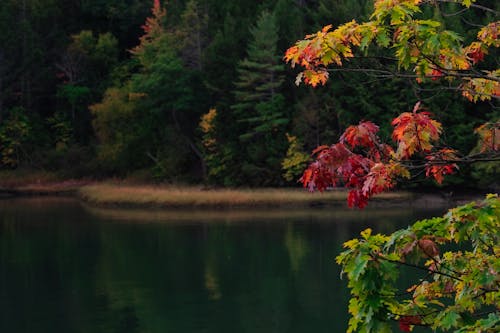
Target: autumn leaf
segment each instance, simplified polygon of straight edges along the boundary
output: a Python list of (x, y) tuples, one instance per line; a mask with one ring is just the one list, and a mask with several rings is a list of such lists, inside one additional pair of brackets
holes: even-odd
[(500, 39), (498, 38), (500, 35), (500, 21), (495, 21), (497, 22), (492, 22), (487, 25), (480, 30), (477, 35), (478, 39), (484, 43), (488, 46), (492, 45), (495, 47), (500, 47)]
[(476, 64), (481, 61), (484, 60), (484, 57), (487, 52), (487, 51), (486, 47), (483, 47), (483, 43), (477, 42), (473, 42), (473, 43), (464, 49), (467, 56), (472, 62), (474, 64)]
[(323, 85), (326, 84), (329, 75), (327, 71), (323, 69), (320, 69), (316, 70), (308, 70), (304, 71), (303, 79), (305, 83), (315, 87), (319, 84)]
[(380, 128), (373, 123), (369, 121), (362, 121), (356, 126), (349, 126), (345, 131), (340, 138), (340, 141), (349, 144), (353, 148), (358, 146), (365, 147), (374, 147), (377, 141), (376, 134)]
[(417, 103), (413, 111), (414, 112), (405, 112), (393, 120), (392, 124), (394, 127), (392, 138), (398, 143), (398, 148), (396, 154), (401, 158), (406, 159), (418, 152), (429, 152), (433, 147), (433, 142), (438, 141), (441, 131), (441, 124), (435, 120), (432, 119), (429, 112), (418, 112), (419, 103)]
[(480, 152), (495, 151), (500, 150), (500, 121), (495, 123), (487, 123), (482, 125), (475, 130), (475, 133), (479, 135), (480, 139)]
[(431, 258), (439, 255), (439, 250), (436, 245), (435, 242), (429, 239), (421, 239), (417, 242), (419, 247), (424, 253), (424, 254)]
[(380, 193), (388, 189), (392, 188), (394, 184), (391, 176), (385, 164), (379, 163), (375, 163), (370, 170), (370, 171), (366, 177), (362, 187), (362, 192), (364, 196), (370, 196), (374, 194)]
[(448, 175), (454, 173), (458, 169), (458, 165), (455, 163), (446, 163), (448, 162), (452, 162), (457, 160), (456, 151), (448, 148), (445, 148), (425, 157), (428, 161), (426, 164), (426, 176), (429, 177), (433, 176), (438, 184), (442, 184), (443, 179), (444, 175)]
[(352, 190), (348, 192), (348, 196), (347, 200), (348, 202), (348, 206), (351, 208), (356, 207), (361, 209), (362, 208), (366, 207), (369, 198), (362, 193), (362, 191), (358, 190)]

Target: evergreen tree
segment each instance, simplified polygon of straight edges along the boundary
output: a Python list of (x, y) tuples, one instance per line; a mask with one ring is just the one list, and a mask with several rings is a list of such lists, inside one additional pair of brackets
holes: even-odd
[(189, 0), (184, 11), (181, 16), (181, 21), (178, 27), (175, 31), (174, 35), (180, 48), (180, 55), (185, 65), (191, 69), (202, 70), (203, 68), (202, 57), (203, 51), (206, 46), (207, 40), (208, 15), (203, 10), (196, 0)]
[(258, 19), (255, 27), (251, 28), (252, 39), (248, 46), (248, 56), (238, 64), (237, 71), (239, 75), (234, 93), (235, 101), (231, 108), (239, 128), (239, 141), (245, 148), (239, 150), (241, 158), (241, 170), (246, 184), (269, 185), (279, 179), (280, 164), (286, 150), (285, 126), (288, 122), (284, 104), (284, 98), (280, 91), (284, 77), (284, 69), (277, 51), (278, 31), (274, 15), (264, 10)]

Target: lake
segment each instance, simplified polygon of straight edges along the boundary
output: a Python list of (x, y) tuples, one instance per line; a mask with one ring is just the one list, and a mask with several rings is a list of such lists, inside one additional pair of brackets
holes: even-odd
[(65, 332), (118, 332), (122, 333), (143, 332), (215, 333), (236, 332), (344, 332), (347, 326), (347, 304), (349, 296), (345, 280), (339, 280), (340, 268), (333, 262), (344, 241), (356, 236), (367, 227), (386, 233), (408, 225), (417, 219), (442, 214), (446, 209), (369, 209), (358, 211), (336, 208), (293, 210), (179, 211), (175, 212), (99, 209), (88, 207), (73, 199), (57, 198), (0, 199), (0, 332)]

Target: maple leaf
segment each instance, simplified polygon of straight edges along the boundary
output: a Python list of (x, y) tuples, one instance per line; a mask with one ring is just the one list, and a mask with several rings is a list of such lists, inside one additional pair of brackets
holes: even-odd
[(327, 82), (329, 74), (328, 73), (325, 69), (319, 69), (317, 70), (307, 70), (303, 72), (303, 76), (302, 77), (305, 83), (315, 87), (319, 84), (323, 85)]
[[(323, 166), (331, 168), (336, 168), (340, 167), (345, 164), (348, 159), (352, 154), (352, 152), (346, 148), (346, 146), (342, 143), (338, 143), (326, 148), (320, 150), (317, 159)], [(322, 147), (318, 147), (317, 149)]]
[(357, 154), (351, 154), (347, 159), (345, 163), (339, 167), (338, 166), (337, 172), (341, 175), (345, 182), (345, 186), (353, 188), (361, 187), (363, 184), (366, 176), (370, 171), (371, 167), (374, 162), (367, 158), (361, 155)]
[(448, 148), (445, 148), (425, 157), (428, 161), (426, 164), (426, 176), (428, 177), (432, 176), (438, 184), (442, 183), (444, 175), (452, 174), (459, 166), (455, 163), (446, 163), (446, 161), (455, 161), (458, 159), (456, 155), (456, 151)]
[(345, 131), (340, 138), (340, 141), (348, 143), (352, 148), (359, 146), (364, 147), (374, 147), (378, 141), (376, 135), (380, 127), (369, 121), (362, 121), (356, 126), (349, 126)]
[(318, 161), (314, 161), (316, 162), (311, 163), (308, 168), (304, 171), (303, 175), (299, 181), (303, 183), (303, 186), (308, 188), (310, 192), (315, 190), (313, 189), (317, 189), (320, 191), (324, 191), (332, 182), (332, 176), (330, 172), (325, 168)]
[[(476, 102), (479, 100), (483, 101), (490, 100), (494, 97), (500, 96), (500, 82), (486, 78), (465, 78), (463, 83), (460, 88), (462, 89), (462, 95), (472, 102)], [(494, 77), (498, 77), (500, 73), (500, 70), (492, 72), (485, 71), (486, 75)]]
[(424, 111), (418, 112), (421, 103), (417, 103), (414, 108), (413, 112), (407, 112), (403, 113), (392, 121), (394, 128), (392, 138), (398, 143), (397, 156), (404, 159), (411, 157), (415, 152), (427, 152), (431, 150), (433, 146), (432, 142), (438, 140), (441, 132), (441, 124), (430, 117), (430, 113)]
[(288, 48), (285, 53), (284, 60), (287, 62), (292, 62), (291, 66), (294, 67), (297, 60), (298, 56), (299, 49), (298, 46), (293, 46), (289, 48)]
[(347, 202), (348, 200), (348, 206), (351, 208), (356, 207), (361, 209), (365, 207), (368, 203), (368, 197), (364, 195), (363, 194), (360, 190), (350, 190), (348, 193)]
[(368, 196), (382, 192), (393, 187), (394, 183), (392, 178), (387, 167), (382, 163), (377, 163), (373, 165), (365, 179), (362, 187), (362, 191), (363, 195)]
[(495, 123), (487, 123), (482, 125), (475, 130), (475, 133), (479, 135), (480, 139), (480, 151), (483, 152), (492, 151), (496, 151), (500, 150), (500, 121)]
[(429, 239), (421, 239), (417, 242), (419, 247), (424, 253), (426, 255), (429, 257), (434, 257), (439, 255), (439, 250), (436, 245), (435, 242)]
[(500, 36), (500, 21), (495, 21), (497, 22), (492, 22), (487, 25), (480, 30), (477, 35), (478, 39), (484, 43), (488, 46), (492, 45), (495, 47), (500, 47), (500, 39), (497, 37)]

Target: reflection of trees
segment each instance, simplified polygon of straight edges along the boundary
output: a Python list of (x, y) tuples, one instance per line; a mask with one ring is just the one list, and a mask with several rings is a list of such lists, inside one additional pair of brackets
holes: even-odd
[(288, 223), (285, 235), (285, 245), (288, 251), (291, 267), (294, 272), (297, 272), (299, 269), (303, 260), (309, 251), (309, 245), (306, 240), (301, 233), (294, 232), (292, 223)]
[(342, 210), (330, 216), (328, 220), (316, 218), (292, 218), (254, 219), (202, 224), (196, 221), (162, 224), (160, 220), (149, 221), (145, 215), (142, 222), (111, 222), (109, 218), (91, 218), (75, 206), (65, 209), (60, 203), (50, 209), (24, 204), (14, 213), (7, 212), (0, 201), (0, 332), (40, 332), (44, 331), (124, 333), (147, 332), (312, 332), (341, 331), (347, 322), (346, 303), (349, 295), (342, 284), (331, 284), (338, 278), (339, 269), (334, 263), (334, 255), (340, 251), (342, 242), (368, 226), (376, 230), (400, 227), (396, 221), (412, 220), (408, 213), (386, 219), (371, 213), (364, 215), (345, 215)]
[(214, 300), (219, 300), (222, 296), (217, 276), (214, 270), (213, 266), (212, 266), (208, 263), (207, 263), (205, 272), (204, 277), (205, 283), (205, 287), (207, 290), (209, 295), (209, 299)]
[[(219, 258), (226, 258), (230, 257), (231, 250), (222, 245), (228, 243), (224, 236), (225, 226), (224, 228), (213, 226), (208, 229), (205, 225), (203, 229), (206, 234), (205, 249), (204, 248), (205, 255), (204, 272), (204, 276), (203, 276), (205, 288), (208, 294), (208, 299), (212, 301), (217, 301), (221, 299), (222, 295), (218, 270)], [(223, 252), (220, 251), (221, 244)]]

